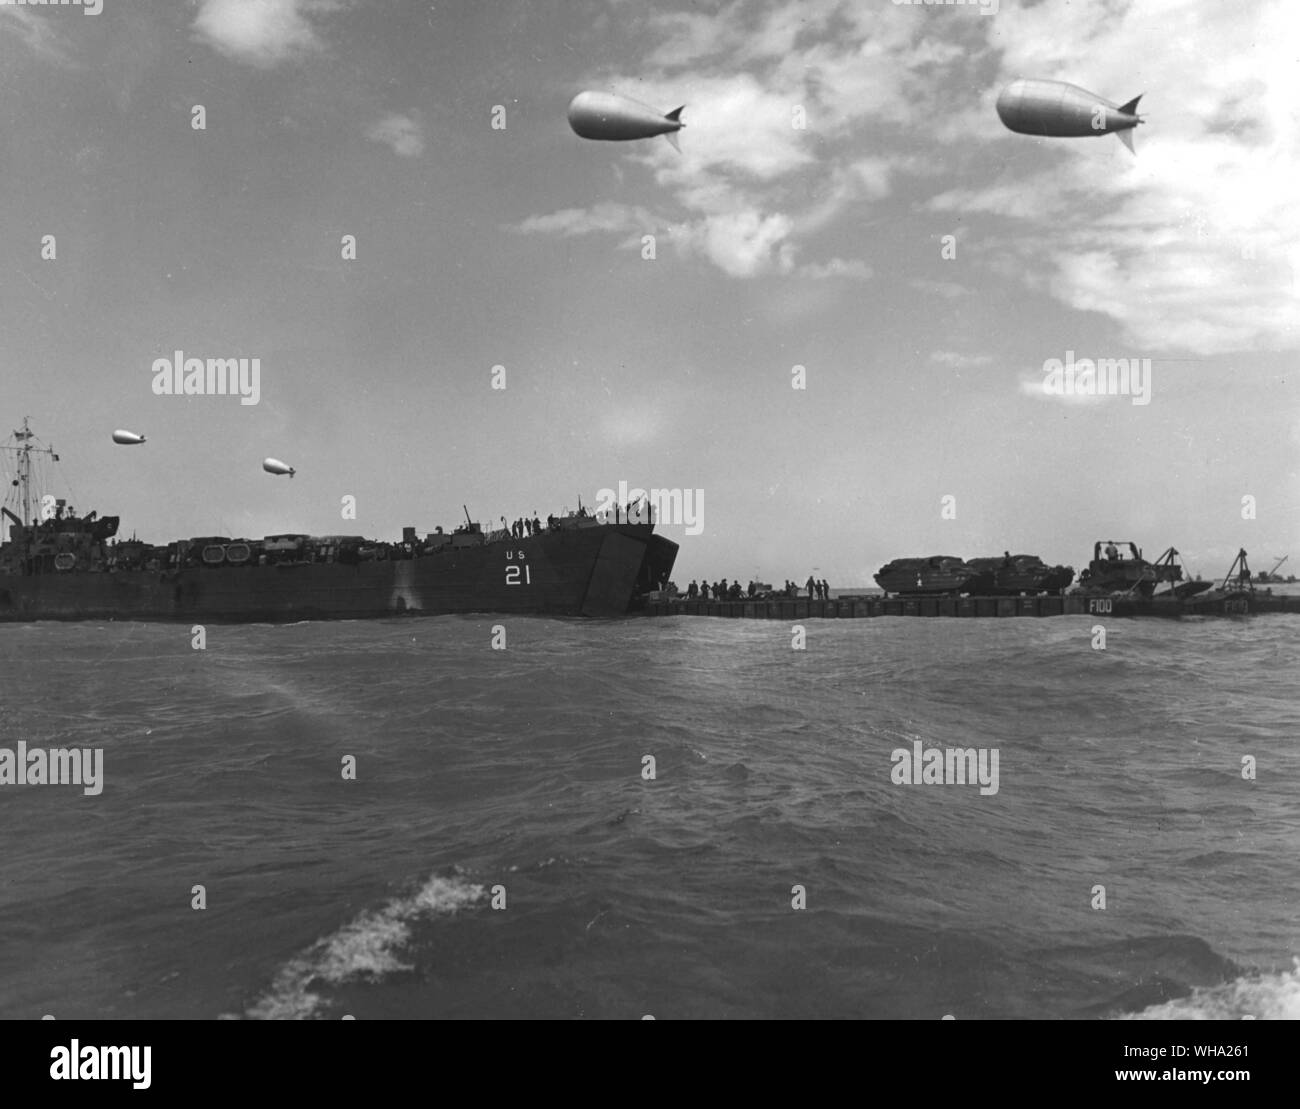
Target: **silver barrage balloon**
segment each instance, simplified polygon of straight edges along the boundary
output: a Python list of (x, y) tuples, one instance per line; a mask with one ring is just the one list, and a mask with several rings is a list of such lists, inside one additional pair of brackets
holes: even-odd
[(662, 135), (679, 151), (675, 133), (685, 126), (681, 119), (684, 105), (666, 114), (654, 108), (624, 96), (606, 92), (584, 91), (575, 96), (568, 107), (568, 121), (575, 134), (587, 139), (606, 141), (626, 141), (643, 139)]
[(1141, 94), (1121, 106), (1075, 85), (1056, 80), (1025, 78), (1016, 80), (1001, 91), (996, 102), (996, 110), (1003, 124), (1012, 132), (1049, 137), (1081, 137), (1114, 133), (1133, 153), (1132, 129), (1144, 121), (1136, 113)]

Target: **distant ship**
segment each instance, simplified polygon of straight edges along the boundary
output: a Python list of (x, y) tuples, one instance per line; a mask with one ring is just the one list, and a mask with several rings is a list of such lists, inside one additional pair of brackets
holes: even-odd
[(1293, 575), (1289, 575), (1284, 578), (1278, 571), (1283, 564), (1288, 561), (1289, 556), (1280, 556), (1269, 571), (1259, 571), (1256, 580), (1262, 583), (1295, 583), (1297, 578)]
[(156, 545), (134, 539), (118, 540), (120, 518), (91, 512), (81, 517), (62, 499), (33, 517), (30, 480), (34, 453), (58, 459), (49, 448), (38, 447), (26, 422), (9, 449), (17, 454), (14, 506), (0, 509), (0, 622), (47, 620), (170, 620), (190, 622), (269, 622), (464, 613), (602, 617), (626, 615), (646, 594), (666, 586), (679, 546), (655, 533), (650, 511), (616, 512), (613, 522), (581, 511), (550, 517), (531, 535), (515, 536), (505, 529), (487, 532), (471, 521), (445, 534), (441, 528), (418, 538), (414, 527), (404, 527), (402, 542), (382, 542), (352, 535), (314, 536), (295, 533), (252, 539), (208, 535)]

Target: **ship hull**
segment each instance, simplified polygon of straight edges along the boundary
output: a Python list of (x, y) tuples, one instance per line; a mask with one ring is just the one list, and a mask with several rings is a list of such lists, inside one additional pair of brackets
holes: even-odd
[(652, 533), (650, 526), (629, 524), (560, 529), (537, 535), (439, 551), (418, 557), (347, 564), (311, 562), (255, 566), (201, 566), (169, 571), (79, 572), (0, 576), (0, 622), (43, 620), (130, 620), (204, 622), (274, 622), (466, 613), (607, 617), (627, 614), (651, 574), (666, 577), (671, 571), (677, 545)]

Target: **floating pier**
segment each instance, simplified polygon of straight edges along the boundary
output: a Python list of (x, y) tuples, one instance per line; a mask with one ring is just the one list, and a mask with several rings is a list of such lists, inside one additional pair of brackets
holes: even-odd
[(730, 601), (696, 600), (649, 601), (641, 614), (648, 616), (707, 616), (729, 618), (784, 620), (867, 618), (889, 616), (912, 617), (1043, 617), (1067, 615), (1130, 617), (1239, 616), (1267, 613), (1300, 613), (1300, 596), (1244, 591), (1201, 594), (1185, 600), (1120, 596), (1091, 596), (1080, 594), (1025, 596), (933, 596), (903, 597), (847, 596), (830, 600), (787, 598)]

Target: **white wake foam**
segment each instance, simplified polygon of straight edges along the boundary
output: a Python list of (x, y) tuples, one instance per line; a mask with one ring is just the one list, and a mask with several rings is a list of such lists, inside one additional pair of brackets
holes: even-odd
[(1246, 977), (1219, 986), (1197, 989), (1188, 997), (1152, 1006), (1138, 1013), (1125, 1015), (1119, 1019), (1156, 1020), (1231, 1020), (1249, 1019), (1270, 1020), (1300, 1020), (1300, 960), (1296, 960), (1290, 971)]
[(268, 993), (245, 1012), (246, 1019), (306, 1019), (317, 1013), (326, 1002), (315, 990), (321, 983), (335, 985), (358, 979), (378, 979), (392, 973), (411, 970), (398, 956), (409, 939), (415, 920), (453, 913), (476, 903), (485, 895), (483, 887), (460, 879), (435, 876), (429, 879), (415, 894), (389, 902), (378, 911), (366, 912), (289, 961), (277, 974)]

